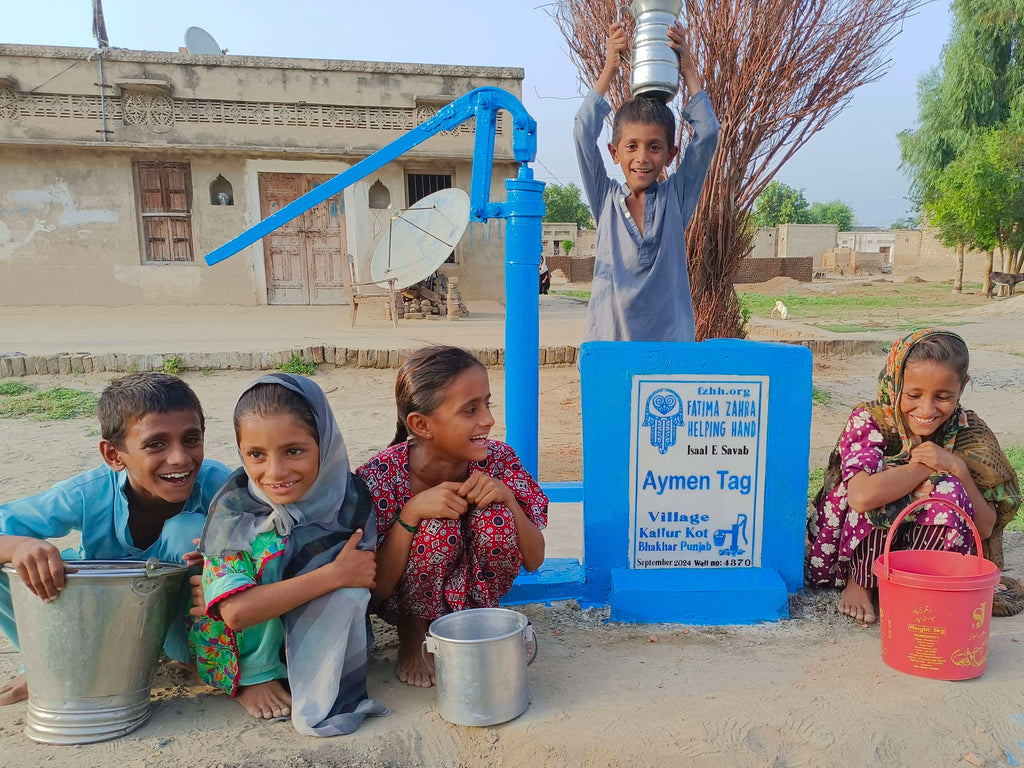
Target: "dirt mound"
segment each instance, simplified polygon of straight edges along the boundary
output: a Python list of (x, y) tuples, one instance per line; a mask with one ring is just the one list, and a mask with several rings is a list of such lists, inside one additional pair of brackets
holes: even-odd
[(795, 292), (805, 287), (805, 284), (792, 278), (779, 276), (781, 277), (775, 277), (765, 282), (749, 284), (737, 287), (762, 293), (767, 293), (782, 294)]
[(903, 283), (925, 283), (925, 280), (915, 275), (910, 275), (903, 279)]

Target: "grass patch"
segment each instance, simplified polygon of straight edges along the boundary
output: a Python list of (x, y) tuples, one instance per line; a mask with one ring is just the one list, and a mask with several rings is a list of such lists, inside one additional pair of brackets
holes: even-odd
[(11, 381), (0, 382), (0, 396), (16, 396), (21, 395), (27, 392), (32, 391), (33, 387), (19, 382)]
[(183, 369), (181, 360), (177, 355), (164, 360), (161, 369), (164, 374), (175, 375), (179, 375)]
[(569, 291), (550, 291), (551, 294), (589, 301), (591, 295), (591, 291), (583, 291), (571, 290)]
[(278, 365), (277, 369), (283, 372), (301, 375), (310, 376), (314, 375), (317, 371), (317, 365), (313, 362), (304, 362), (298, 354), (294, 354), (286, 363)]
[[(818, 310), (839, 308), (846, 309), (885, 309), (901, 307), (920, 303), (919, 297), (909, 296), (852, 295), (834, 296), (802, 296), (790, 294), (781, 298), (792, 316), (795, 311), (798, 315), (803, 310)], [(748, 308), (755, 315), (768, 316), (779, 297), (775, 295), (755, 293), (738, 293), (741, 305)]]
[(98, 396), (93, 393), (59, 386), (38, 392), (35, 388), (22, 385), (23, 389), (17, 394), (0, 393), (0, 418), (15, 418), (26, 417), (35, 421), (65, 420), (95, 416)]
[[(1024, 447), (1018, 446), (1012, 446), (1005, 449), (1005, 453), (1011, 464), (1014, 468), (1017, 474), (1019, 479), (1024, 478)], [(1014, 518), (1007, 526), (1008, 530), (1024, 531), (1024, 511), (1019, 510)]]
[(813, 405), (819, 405), (823, 406), (828, 404), (831, 400), (831, 395), (828, 391), (820, 389), (816, 387), (812, 387), (812, 401)]
[(807, 492), (807, 499), (808, 505), (812, 504), (816, 495), (822, 486), (825, 471), (825, 467), (819, 467), (810, 471)]

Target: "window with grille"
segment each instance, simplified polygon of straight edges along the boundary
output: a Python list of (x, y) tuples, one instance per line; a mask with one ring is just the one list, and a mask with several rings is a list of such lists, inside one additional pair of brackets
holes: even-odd
[(186, 163), (146, 161), (133, 164), (144, 262), (164, 263), (171, 262), (190, 262), (194, 261), (191, 224), (191, 189), (190, 166)]
[[(407, 173), (407, 200), (410, 207), (424, 197), (440, 190), (452, 188), (453, 184), (452, 174)], [(444, 263), (455, 263), (455, 254), (453, 250)]]

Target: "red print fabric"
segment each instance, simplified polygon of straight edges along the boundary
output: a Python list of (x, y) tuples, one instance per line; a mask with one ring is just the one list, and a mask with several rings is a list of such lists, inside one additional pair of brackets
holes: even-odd
[[(433, 519), (423, 521), (414, 536), (405, 573), (391, 597), (375, 606), (377, 614), (391, 623), (397, 623), (399, 615), (406, 614), (429, 620), (462, 609), (497, 606), (499, 598), (509, 591), (522, 563), (513, 515), (505, 505), (492, 504), (484, 508), (471, 510), (459, 520)], [(378, 548), (383, 544), (403, 506), (410, 500), (409, 483), (408, 442), (386, 448), (357, 470), (372, 494), (377, 516)], [(482, 471), (506, 484), (510, 488), (526, 515), (541, 529), (546, 527), (548, 499), (532, 476), (527, 472), (511, 447), (503, 442), (488, 441), (488, 459), (470, 464), (470, 472)]]

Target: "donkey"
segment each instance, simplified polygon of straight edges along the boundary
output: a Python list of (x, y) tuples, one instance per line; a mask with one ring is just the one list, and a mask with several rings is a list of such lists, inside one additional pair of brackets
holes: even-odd
[(992, 271), (990, 275), (991, 286), (990, 287), (989, 298), (991, 298), (998, 285), (1006, 285), (1009, 289), (1009, 295), (1013, 296), (1015, 292), (1015, 285), (1024, 281), (1024, 273), (1006, 273)]

